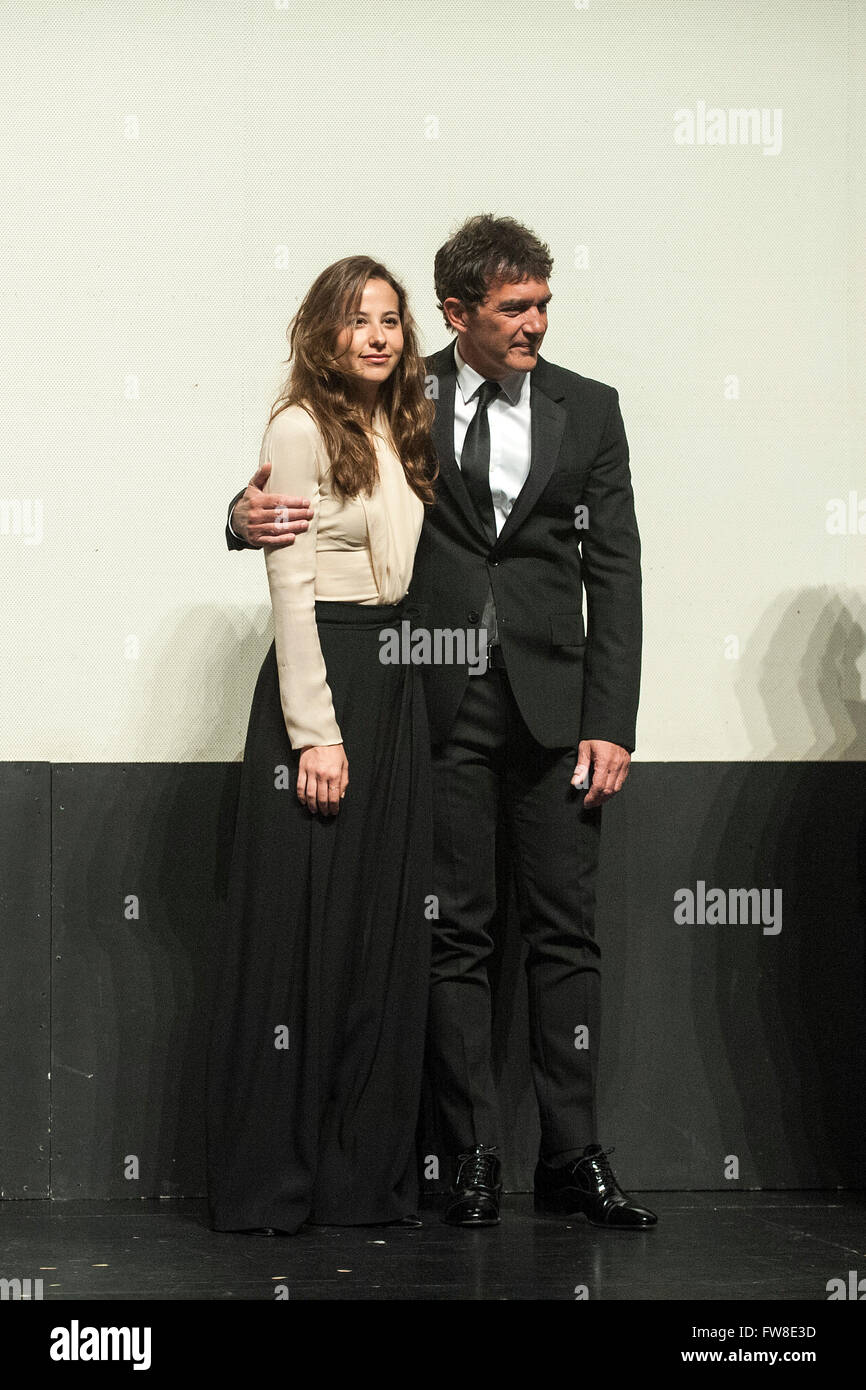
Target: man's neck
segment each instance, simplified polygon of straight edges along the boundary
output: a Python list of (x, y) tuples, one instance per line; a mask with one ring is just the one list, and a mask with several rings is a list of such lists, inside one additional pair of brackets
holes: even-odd
[(502, 380), (511, 373), (492, 374), (484, 370), (484, 365), (473, 359), (474, 355), (472, 351), (471, 346), (459, 340), (455, 340), (455, 360), (459, 371), (461, 363), (464, 363), (483, 378), (491, 380)]

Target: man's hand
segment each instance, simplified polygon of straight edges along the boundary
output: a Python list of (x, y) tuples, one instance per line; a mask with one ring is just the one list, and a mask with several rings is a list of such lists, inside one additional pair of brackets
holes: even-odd
[(317, 811), (325, 815), (337, 815), (348, 783), (348, 764), (343, 744), (307, 747), (301, 753), (297, 786), (298, 799), (313, 813)]
[(265, 493), (262, 489), (271, 472), (271, 464), (267, 462), (258, 470), (233, 508), (230, 519), (231, 529), (253, 548), (279, 548), (292, 545), (296, 535), (308, 529), (308, 524), (314, 514), (307, 499), (289, 497), (277, 494)]
[(584, 800), (584, 808), (589, 809), (608, 800), (620, 790), (628, 775), (631, 755), (622, 746), (596, 739), (580, 741), (577, 752), (578, 760), (572, 779), (572, 786), (585, 785), (589, 771), (592, 765), (592, 780)]

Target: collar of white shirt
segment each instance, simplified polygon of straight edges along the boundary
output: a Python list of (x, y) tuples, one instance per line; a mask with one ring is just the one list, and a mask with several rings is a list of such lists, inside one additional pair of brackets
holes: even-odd
[[(485, 379), (463, 360), (456, 342), (454, 348), (458, 383), (464, 403), (468, 403), (471, 398)], [(528, 389), (530, 372), (516, 371), (505, 378), (499, 383), (503, 394), (512, 405), (518, 404), (524, 391)]]

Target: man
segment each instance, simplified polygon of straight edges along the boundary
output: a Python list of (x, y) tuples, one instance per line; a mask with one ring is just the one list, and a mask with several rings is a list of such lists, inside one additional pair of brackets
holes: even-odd
[[(424, 671), (433, 754), (434, 882), (439, 914), (434, 926), (428, 1060), (456, 1173), (443, 1217), (450, 1224), (474, 1226), (498, 1224), (501, 1190), (499, 1122), (491, 1063), (491, 1004), (487, 970), (496, 905), (495, 834), (502, 815), (507, 825), (527, 955), (532, 1070), (541, 1123), (541, 1151), (534, 1178), (536, 1210), (586, 1215), (594, 1225), (615, 1229), (650, 1227), (657, 1217), (621, 1190), (597, 1139), (595, 1101), (600, 1021), (600, 954), (594, 935), (594, 907), (602, 806), (624, 785), (634, 745), (640, 671), (641, 619), (640, 548), (623, 425), (615, 389), (553, 365), (538, 355), (546, 331), (552, 261), (548, 248), (514, 219), (482, 216), (469, 219), (435, 255), (435, 282), (440, 309), (456, 341), (426, 361), (436, 404), (435, 438), (440, 465), (437, 502), (425, 517), (410, 593), (417, 627), (430, 631), (476, 629), (487, 645), (486, 670), (472, 673), (467, 663), (430, 665)], [(261, 471), (229, 509), (228, 545), (290, 543), (311, 514), (302, 500), (263, 495)], [(581, 600), (585, 587), (588, 623), (585, 631)]]

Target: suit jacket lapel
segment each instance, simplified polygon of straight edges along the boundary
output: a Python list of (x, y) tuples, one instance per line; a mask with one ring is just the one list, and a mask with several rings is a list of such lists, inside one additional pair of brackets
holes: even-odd
[(528, 516), (554, 471), (560, 449), (567, 412), (561, 404), (562, 392), (550, 383), (546, 362), (541, 357), (531, 374), (531, 453), (529, 474), (499, 534), (497, 545), (504, 543)]

